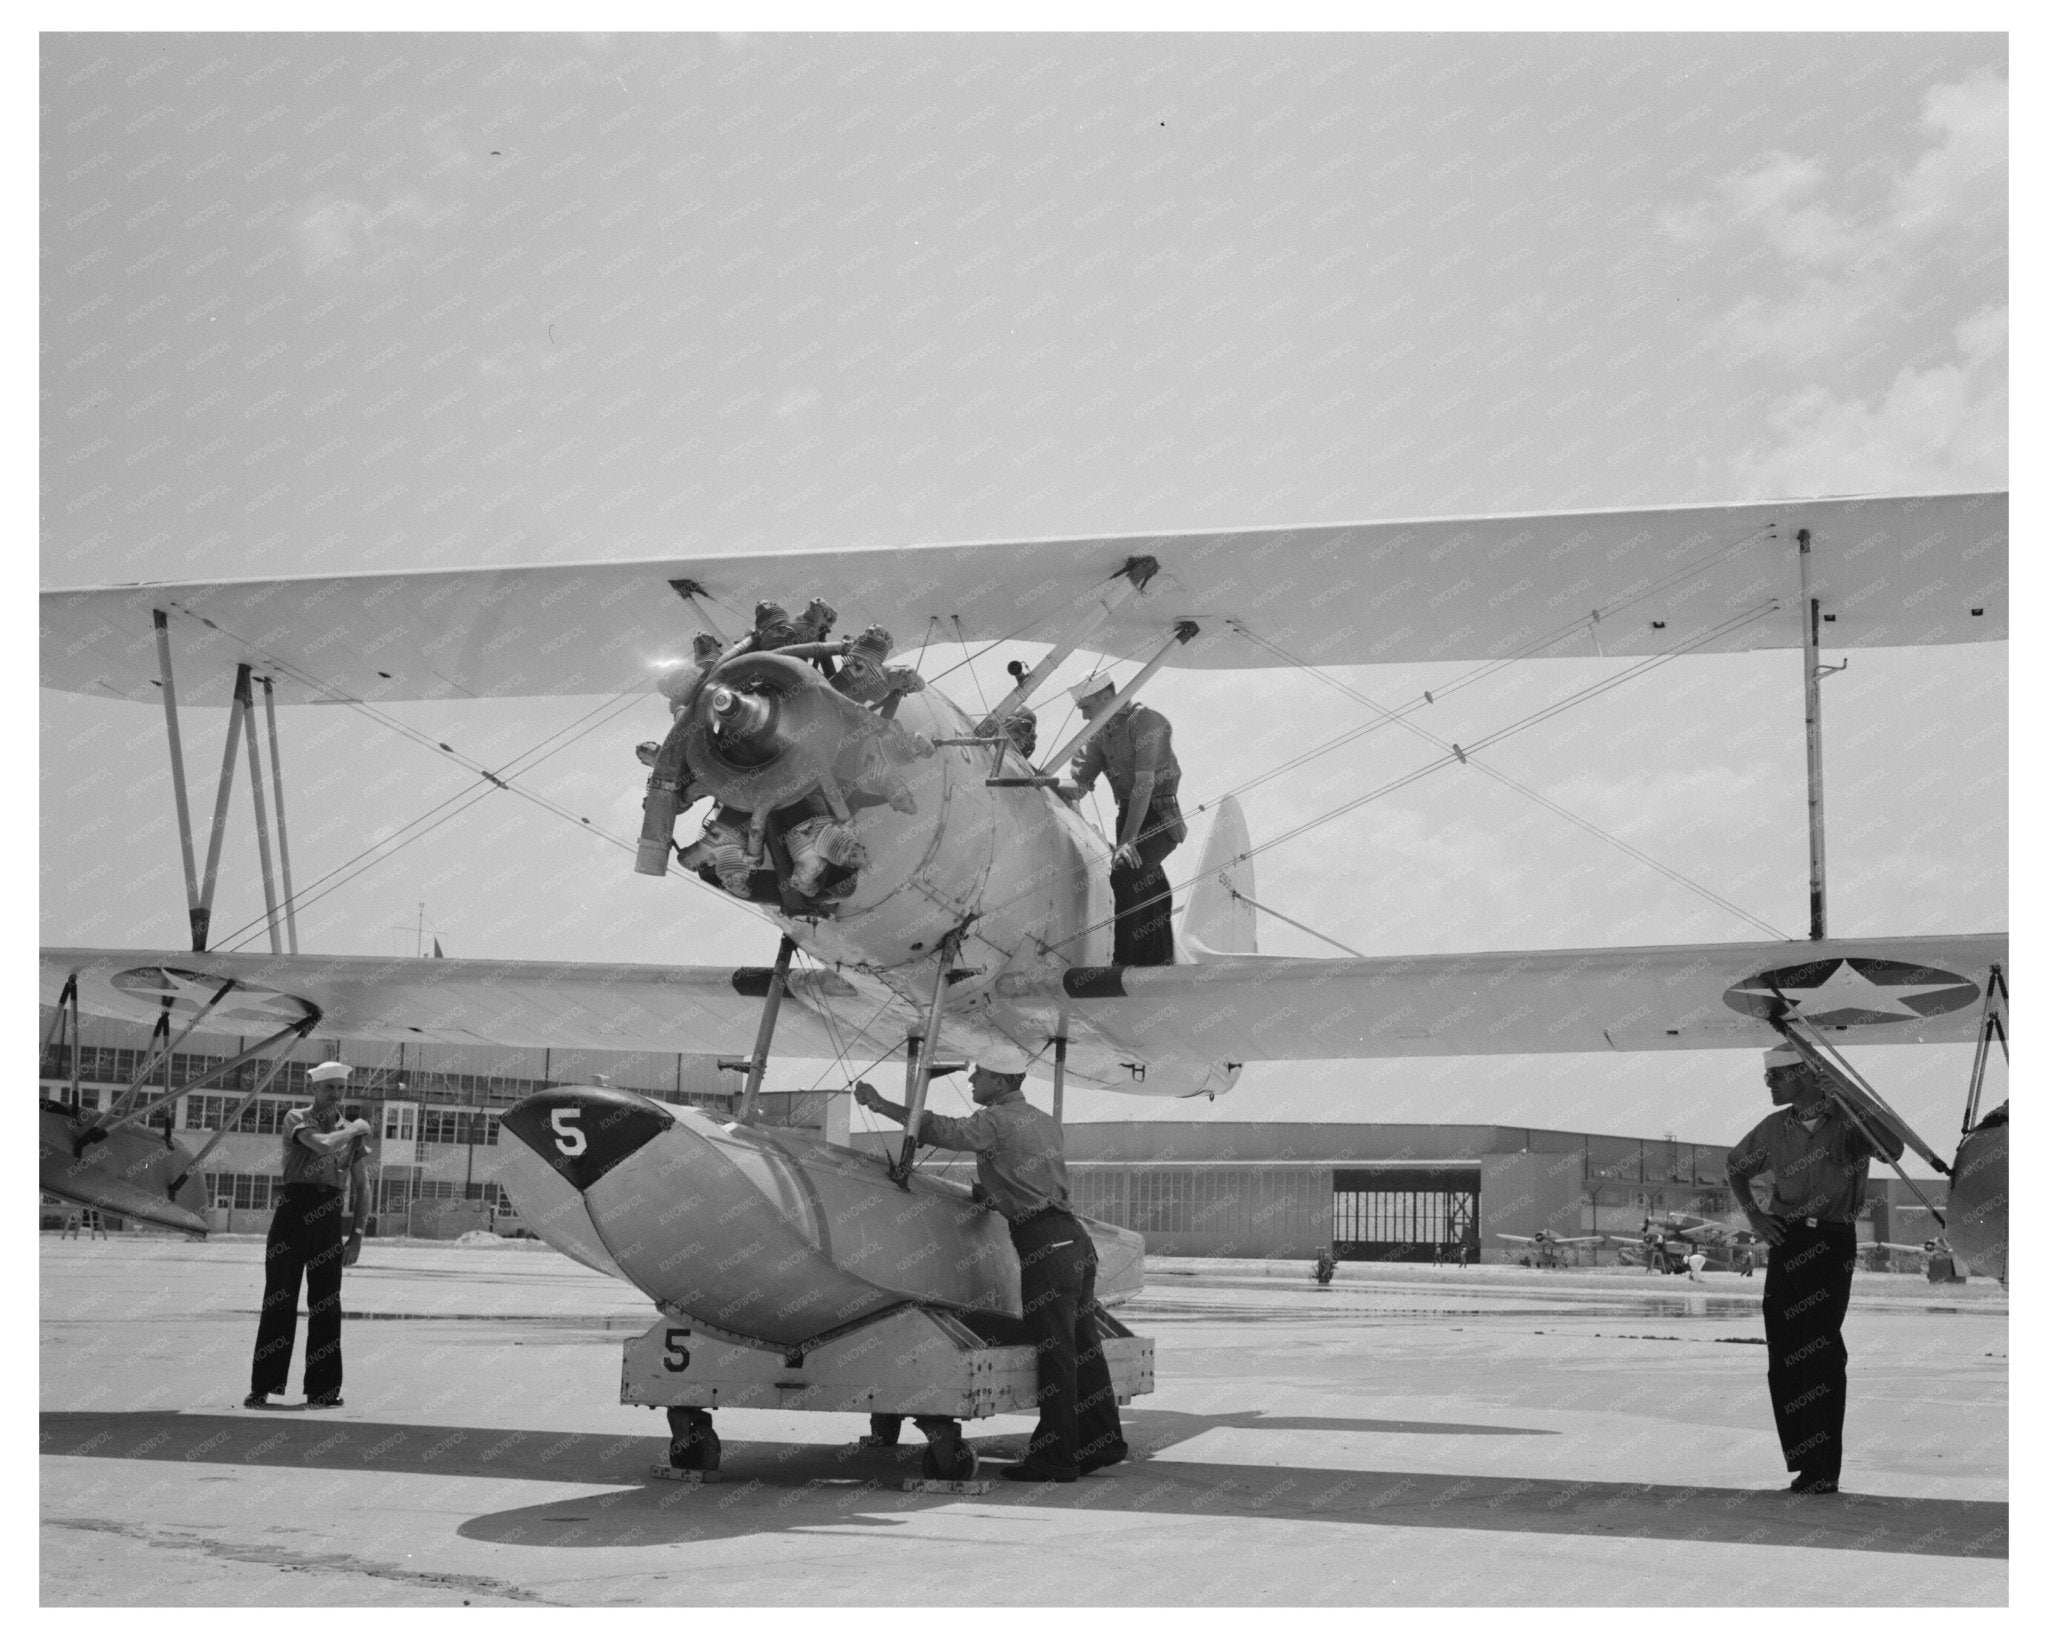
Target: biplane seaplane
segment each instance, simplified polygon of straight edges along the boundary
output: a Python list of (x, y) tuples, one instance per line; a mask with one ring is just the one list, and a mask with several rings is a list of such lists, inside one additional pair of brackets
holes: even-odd
[[(1814, 814), (1818, 817), (1818, 649), (1994, 641), (2006, 638), (2006, 496), (1982, 493), (986, 544), (708, 555), (653, 561), (55, 589), (41, 594), (43, 685), (145, 703), (164, 712), (192, 927), (192, 951), (45, 949), (43, 999), (56, 1009), (259, 1034), (252, 1060), (313, 1033), (359, 1040), (744, 1054), (747, 1082), (730, 1123), (612, 1089), (560, 1086), (514, 1105), (503, 1124), (525, 1149), (509, 1187), (523, 1220), (567, 1255), (633, 1283), (661, 1308), (665, 1322), (627, 1349), (626, 1399), (671, 1406), (680, 1462), (699, 1452), (715, 1404), (775, 1404), (894, 1413), (1031, 1404), (1032, 1384), (937, 1389), (943, 1360), (994, 1373), (1020, 1289), (1007, 1237), (963, 1191), (917, 1172), (910, 1143), (885, 1159), (758, 1126), (753, 1106), (770, 1056), (902, 1058), (914, 1113), (940, 1066), (1006, 1043), (1035, 1058), (1060, 1101), (1066, 1082), (1149, 1097), (1221, 1096), (1249, 1061), (1766, 1047), (1788, 1038), (1833, 1062), (1843, 1046), (1971, 1041), (2007, 963), (2004, 933), (1841, 939), (1824, 935), (1817, 828), (1810, 940), (1307, 960), (1258, 951), (1252, 838), (1235, 802), (1209, 802), (1209, 833), (1170, 964), (1117, 964), (1110, 842), (1071, 806), (1060, 779), (1110, 713), (1046, 751), (1017, 729), (1069, 655), (1138, 664), (1114, 703), (1135, 699), (1161, 667), (1270, 668), (1457, 660), (1660, 659), (1771, 648), (1805, 650)], [(652, 762), (639, 868), (696, 865), (756, 907), (780, 937), (760, 966), (394, 960), (292, 951), (276, 707), (660, 689), (673, 715)], [(61, 1103), (45, 1112), (44, 1188), (81, 1199), (123, 1185), (179, 1206), (195, 1161), (154, 1152), (138, 1126), (161, 1101), (137, 1097), (114, 1128)], [(891, 675), (876, 628), (930, 624), (964, 644), (1012, 640), (1045, 646), (1002, 701), (975, 711)], [(270, 920), (268, 953), (206, 948), (229, 787), (244, 730)], [(203, 873), (185, 795), (179, 699), (233, 706)], [(1111, 1302), (1139, 1282), (1139, 1238), (1103, 1225), (1100, 1291)], [(261, 689), (284, 884), (274, 891), (255, 708)], [(1120, 1394), (1150, 1382), (1140, 1339), (1111, 1338)], [(668, 829), (692, 796), (709, 802), (704, 836), (681, 845)], [(750, 633), (714, 619), (765, 601), (781, 607)], [(862, 1379), (861, 1359), (898, 1361), (892, 1386)]]

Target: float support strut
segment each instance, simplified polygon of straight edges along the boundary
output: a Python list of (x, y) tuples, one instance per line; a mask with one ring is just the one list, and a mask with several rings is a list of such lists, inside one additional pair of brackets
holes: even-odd
[(736, 1123), (745, 1124), (752, 1120), (761, 1090), (781, 1004), (786, 990), (789, 969), (796, 946), (794, 940), (785, 934), (781, 939), (766, 995), (745, 1085), (734, 1115)]
[(898, 1161), (890, 1168), (890, 1178), (907, 1191), (911, 1166), (918, 1144), (918, 1133), (940, 1042), (945, 997), (965, 929), (958, 929), (945, 936), (938, 953), (931, 1000), (915, 1061), (915, 1071), (906, 1104), (905, 1133)]

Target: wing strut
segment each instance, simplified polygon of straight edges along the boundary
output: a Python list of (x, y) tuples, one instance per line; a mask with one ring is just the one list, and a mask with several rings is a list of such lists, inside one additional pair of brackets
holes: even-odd
[[(1064, 744), (1040, 765), (1040, 778), (1053, 775), (1109, 725), (1111, 719), (1165, 663), (1176, 646), (1185, 645), (1199, 633), (1199, 626), (1193, 620), (1181, 620), (1176, 623), (1172, 634), (1145, 664), (1134, 678), (1114, 695), (1109, 705), (1092, 720), (1087, 722)], [(990, 784), (1027, 783), (992, 780)]]
[[(237, 981), (231, 977), (224, 981), (212, 998), (200, 1007), (190, 1022), (171, 1040), (167, 1027), (167, 1011), (160, 1015), (152, 1034), (151, 1052), (131, 1083), (108, 1107), (105, 1124), (109, 1126), (118, 1124), (127, 1119), (127, 1107), (139, 1094), (143, 1085), (161, 1062), (164, 1066), (168, 1088), (169, 1056), (228, 996), (236, 987)], [(160, 1049), (156, 1044), (160, 1037), (165, 1039)]]
[(2004, 1023), (2004, 1007), (2009, 1004), (2009, 995), (2001, 964), (1992, 963), (1985, 988), (1983, 1017), (1978, 1037), (1962, 1126), (1964, 1137), (1975, 1131), (1991, 1041), (1995, 1037), (2008, 1066), (2010, 1059), (2009, 1044)]
[(1033, 669), (1019, 677), (1013, 689), (986, 715), (987, 732), (1001, 738), (1005, 720), (1028, 700), (1083, 641), (1145, 589), (1160, 567), (1157, 559), (1149, 556), (1134, 556), (1126, 561), (1114, 577), (1123, 582), (1101, 598), (1093, 590), (1078, 602), (1090, 604), (1069, 634), (1052, 648)]
[(308, 1035), (319, 1022), (320, 1015), (312, 1013), (220, 1063), (203, 1068), (193, 1077), (118, 1119), (95, 1125), (77, 1134), (73, 1142), (74, 1156), (81, 1154), (88, 1145), (105, 1139), (112, 1127), (145, 1125), (150, 1116), (173, 1103), (177, 1098), (211, 1083), (268, 1053), (274, 1047), (286, 1047)]
[(1811, 592), (1811, 530), (1801, 527), (1796, 533), (1801, 590), (1800, 610), (1802, 631), (1808, 797), (1810, 938), (1817, 941), (1826, 937), (1826, 901), (1820, 681), (1828, 672), (1842, 668), (1822, 668), (1819, 657), (1819, 602)]
[(167, 612), (161, 608), (152, 611), (158, 656), (174, 797), (186, 886), (192, 948), (196, 953), (206, 950), (208, 912), (202, 911), (195, 862), (194, 843), (168, 635)]
[(225, 1137), (235, 1129), (242, 1115), (269, 1086), (288, 1061), (291, 1050), (310, 1033), (319, 1020), (310, 1016), (296, 1025), (269, 1038), (280, 1045), (277, 1055), (264, 1071), (241, 1102), (223, 1118), (220, 1126), (209, 1140), (188, 1162), (169, 1186), (167, 1194), (172, 1199)]

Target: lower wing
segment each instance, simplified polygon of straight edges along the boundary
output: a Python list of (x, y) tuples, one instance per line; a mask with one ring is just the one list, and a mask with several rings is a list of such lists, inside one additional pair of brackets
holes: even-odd
[(1088, 1031), (1142, 1059), (1247, 1061), (1771, 1047), (1780, 1042), (1771, 1017), (1796, 1015), (1830, 1043), (1845, 1045), (1956, 1043), (1974, 1041), (1989, 969), (2008, 965), (2006, 933), (1880, 938), (1320, 960), (1250, 955), (1212, 956), (1197, 965), (1071, 969), (1052, 982), (1001, 980), (998, 994), (1027, 1012), (1058, 1006), (1073, 1033)]
[[(56, 1006), (68, 979), (76, 977), (81, 1011), (149, 1024), (170, 1004), (174, 1024), (186, 1024), (232, 980), (202, 1028), (230, 1034), (261, 1035), (312, 1019), (320, 1034), (362, 1040), (679, 1053), (743, 1053), (751, 1049), (769, 979), (768, 969), (478, 960), (183, 953), (45, 948), (40, 955), (43, 1004)], [(777, 1031), (778, 1049), (823, 1059), (862, 1045), (854, 988), (827, 971), (793, 971)]]

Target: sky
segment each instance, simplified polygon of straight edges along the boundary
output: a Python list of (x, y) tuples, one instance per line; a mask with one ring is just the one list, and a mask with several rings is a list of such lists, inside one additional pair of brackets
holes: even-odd
[[(476, 565), (2002, 487), (2007, 484), (2006, 46), (1993, 35), (49, 36), (42, 39), (40, 585)], [(1175, 722), (1185, 804), (1239, 790), (1255, 839), (1326, 820), (1257, 859), (1259, 899), (1367, 954), (1747, 939), (1759, 930), (1500, 781), (1507, 775), (1791, 938), (1805, 933), (1805, 785), (1797, 655), (1680, 658), (1502, 743), (1487, 759), (1324, 817), (1437, 754), (1414, 734), (1383, 729), (1276, 778), (1259, 777), (1372, 714), (1464, 675), (1467, 665), (1159, 675), (1146, 696)], [(652, 695), (388, 707), (393, 718), (519, 776), (496, 792), (361, 714), (306, 706), (280, 715), (303, 949), (410, 954), (420, 921), (451, 955), (765, 963), (773, 929), (692, 880), (634, 877), (627, 847), (645, 778), (630, 749), (667, 721)], [(1832, 932), (1970, 932), (2007, 927), (2007, 645), (1857, 652), (1824, 684)], [(1213, 1105), (1070, 1091), (1073, 1119), (1482, 1120), (1728, 1142), (1765, 1108), (1749, 1053), (1255, 1066)], [(42, 942), (181, 947), (185, 914), (159, 712), (40, 693), (39, 918)], [(1417, 717), (1433, 735), (1467, 742), (1614, 675), (1620, 662), (1523, 662)], [(1858, 1061), (1941, 1150), (1953, 1140), (1970, 1053), (1962, 1048), (1874, 1050)], [(927, 676), (967, 705), (994, 695), (1020, 645), (976, 655), (898, 630)], [(238, 787), (215, 926), (230, 935), (261, 913), (245, 787)], [(210, 804), (226, 713), (186, 702), (193, 803)], [(1267, 922), (1263, 950), (1330, 955), (1308, 934)], [(1201, 818), (1168, 872), (1185, 881), (1205, 833)], [(791, 1064), (792, 1083), (839, 1077), (839, 1066)]]

